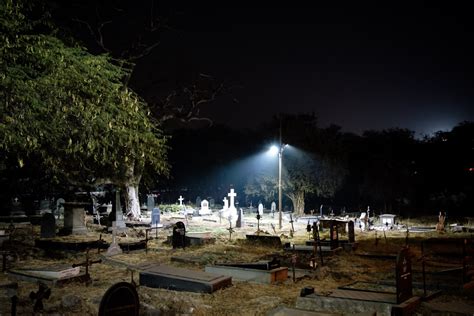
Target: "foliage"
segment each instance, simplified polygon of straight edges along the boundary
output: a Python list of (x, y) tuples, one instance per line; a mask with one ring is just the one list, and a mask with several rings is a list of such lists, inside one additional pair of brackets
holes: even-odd
[(78, 46), (66, 46), (62, 41), (50, 34), (42, 34), (24, 13), (22, 3), (9, 0), (0, 6), (0, 96), (0, 150), (18, 154), (18, 163), (21, 167), (32, 155), (39, 156), (45, 168), (54, 176), (67, 178), (70, 182), (96, 184), (102, 182), (122, 183), (126, 181), (126, 166), (132, 164), (135, 170), (142, 170), (147, 164), (159, 173), (167, 173), (166, 152), (166, 139), (151, 118), (146, 105), (137, 94), (124, 86), (122, 79), (128, 75), (127, 71), (118, 66), (116, 61), (105, 55), (95, 56)]

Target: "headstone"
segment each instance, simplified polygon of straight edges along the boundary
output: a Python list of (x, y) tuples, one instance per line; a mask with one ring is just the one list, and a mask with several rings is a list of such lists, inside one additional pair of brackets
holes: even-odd
[(212, 212), (209, 208), (209, 202), (205, 199), (201, 201), (201, 207), (199, 211), (199, 215), (207, 215), (212, 214)]
[(154, 226), (158, 226), (156, 225), (160, 224), (160, 211), (159, 207), (154, 207), (151, 214), (151, 225)]
[(348, 235), (349, 243), (354, 243), (355, 241), (355, 234), (354, 223), (353, 221), (349, 221), (348, 224)]
[(236, 228), (239, 228), (244, 227), (243, 213), (243, 209), (241, 207), (239, 210), (238, 217), (236, 223)]
[(85, 209), (86, 203), (76, 202), (64, 202), (64, 225), (63, 232), (66, 234), (70, 234), (74, 235), (79, 234), (87, 234), (87, 229), (85, 223)]
[(273, 201), (272, 200), (271, 207), (271, 212), (273, 216), (276, 210), (276, 203)]
[(106, 254), (104, 255), (109, 256), (111, 256), (122, 253), (122, 250), (116, 240), (116, 236), (118, 228), (117, 228), (115, 220), (112, 224), (112, 241), (110, 245), (107, 250)]
[(223, 202), (224, 202), (223, 206), (223, 210), (227, 210), (229, 207), (227, 197), (224, 197)]
[(138, 294), (134, 285), (126, 282), (120, 282), (115, 284), (107, 290), (101, 300), (99, 310), (99, 316), (122, 315), (139, 316), (139, 299)]
[(179, 221), (173, 227), (172, 243), (173, 249), (180, 248), (185, 248), (186, 242), (185, 236), (186, 232), (185, 224), (183, 222)]
[(197, 207), (201, 205), (201, 201), (202, 201), (199, 195), (196, 199), (196, 207)]
[(367, 226), (367, 213), (365, 212), (361, 212), (361, 214), (359, 220), (359, 225), (361, 230), (364, 231), (366, 230)]
[(229, 212), (228, 216), (232, 222), (236, 222), (238, 216), (236, 207), (235, 206), (234, 202), (237, 195), (234, 191), (233, 187), (228, 194), (228, 195), (230, 199)]
[(339, 241), (338, 236), (339, 238), (338, 231), (338, 227), (336, 221), (331, 221), (330, 224), (330, 246), (331, 250), (335, 249), (339, 247)]
[(183, 203), (182, 203), (184, 199), (180, 194), (179, 200), (178, 198), (180, 204), (178, 205), (183, 206)]
[(215, 201), (212, 197), (209, 201), (209, 206), (211, 209), (215, 207)]
[[(127, 231), (127, 228), (124, 220), (124, 216), (123, 211), (121, 206), (120, 195), (120, 191), (116, 189), (115, 193), (115, 197), (114, 202), (112, 206), (112, 212), (110, 217), (109, 218), (109, 226), (110, 224), (111, 226), (114, 221), (118, 231)], [(110, 226), (108, 229), (110, 232), (112, 229)]]
[(443, 211), (442, 210), (439, 214), (438, 223), (436, 225), (436, 229), (438, 232), (442, 232), (444, 231), (445, 223), (445, 215)]
[(55, 214), (57, 218), (58, 219), (59, 219), (64, 216), (64, 206), (65, 200), (62, 198), (58, 198), (56, 202)]
[(400, 250), (397, 256), (396, 267), (396, 284), (397, 304), (400, 304), (405, 301), (409, 299), (413, 296), (412, 285), (412, 271), (410, 255), (409, 248), (405, 247)]
[(261, 217), (263, 214), (263, 204), (261, 203), (259, 203), (258, 208), (258, 213)]
[(147, 211), (151, 213), (155, 207), (155, 199), (156, 195), (152, 194), (148, 194), (147, 197)]
[(16, 196), (14, 199), (12, 199), (11, 205), (10, 216), (15, 217), (25, 217), (26, 215), (25, 211), (23, 209), (22, 205), (20, 201)]
[(42, 199), (39, 204), (39, 208), (40, 214), (51, 211), (51, 201), (47, 199)]
[(323, 215), (323, 204), (321, 204), (320, 207), (320, 217), (324, 216)]
[(56, 236), (56, 224), (54, 215), (51, 213), (46, 213), (42, 216), (41, 223), (41, 230), (40, 234), (41, 238), (52, 238)]

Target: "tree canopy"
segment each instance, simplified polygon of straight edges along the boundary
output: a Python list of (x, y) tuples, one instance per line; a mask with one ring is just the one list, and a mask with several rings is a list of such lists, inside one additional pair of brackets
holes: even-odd
[(135, 170), (141, 170), (148, 165), (159, 173), (168, 173), (166, 138), (152, 119), (146, 104), (138, 95), (124, 85), (122, 79), (129, 74), (120, 66), (120, 62), (105, 55), (93, 55), (77, 45), (66, 45), (42, 24), (38, 27), (38, 20), (29, 19), (27, 8), (20, 2), (8, 0), (0, 5), (0, 151), (17, 154), (20, 167), (32, 157), (39, 157), (44, 167), (55, 177), (63, 177), (72, 183), (83, 184), (112, 183), (121, 184), (127, 181), (127, 166), (132, 165)]

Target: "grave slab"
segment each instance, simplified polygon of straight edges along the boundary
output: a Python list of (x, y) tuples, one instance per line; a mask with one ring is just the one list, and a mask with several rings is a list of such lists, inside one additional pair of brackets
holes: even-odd
[(211, 265), (205, 267), (205, 271), (209, 273), (218, 274), (229, 276), (237, 280), (242, 281), (246, 281), (255, 283), (268, 284), (272, 284), (286, 281), (288, 277), (288, 267), (281, 267), (269, 270), (264, 270), (244, 268), (228, 266)]
[(326, 312), (312, 311), (287, 307), (278, 307), (265, 314), (268, 316), (343, 316), (343, 314), (341, 313), (332, 313)]
[(147, 264), (139, 265), (136, 269), (140, 270), (140, 285), (155, 288), (162, 288), (179, 291), (211, 293), (217, 290), (232, 285), (232, 278), (227, 276), (219, 275), (198, 271), (191, 270), (164, 265), (151, 264)]
[(461, 302), (452, 303), (430, 302), (422, 302), (422, 306), (430, 311), (434, 315), (454, 315), (458, 316), (465, 315), (474, 315), (474, 306), (472, 305)]
[(247, 234), (246, 237), (247, 240), (250, 241), (262, 244), (263, 245), (271, 246), (276, 247), (281, 247), (282, 244), (279, 236), (267, 235), (259, 235)]

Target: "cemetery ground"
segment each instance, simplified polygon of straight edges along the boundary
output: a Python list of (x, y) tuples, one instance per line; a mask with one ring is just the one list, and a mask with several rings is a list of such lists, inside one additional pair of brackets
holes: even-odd
[[(294, 307), (302, 289), (313, 286), (315, 293), (325, 295), (343, 285), (363, 287), (368, 283), (372, 291), (376, 285), (378, 290), (384, 291), (393, 286), (379, 281), (395, 280), (395, 255), (407, 242), (407, 230), (362, 231), (356, 227), (356, 249), (348, 251), (340, 249), (330, 256), (323, 256), (324, 263), (321, 267), (320, 257), (316, 256), (317, 268), (310, 267), (312, 253), (296, 252), (295, 282), (293, 280), (292, 261), (295, 253), (282, 248), (258, 244), (246, 240), (245, 234), (255, 234), (257, 230), (257, 220), (254, 213), (244, 216), (245, 227), (234, 229), (230, 237), (228, 222), (215, 216), (197, 217), (190, 219), (177, 218), (172, 214), (163, 214), (161, 220), (163, 227), (156, 233), (153, 229), (149, 234), (148, 249), (135, 250), (108, 257), (96, 249), (89, 249), (90, 260), (103, 260), (89, 267), (91, 283), (73, 282), (68, 284), (52, 286), (50, 296), (44, 298), (42, 315), (97, 315), (102, 297), (109, 287), (121, 281), (138, 283), (138, 273), (134, 267), (144, 263), (164, 264), (194, 271), (204, 271), (204, 266), (218, 262), (253, 262), (277, 258), (283, 266), (289, 267), (287, 280), (276, 284), (262, 284), (232, 280), (232, 285), (209, 294), (153, 288), (142, 286), (137, 287), (141, 315), (265, 315), (279, 306)], [(35, 242), (40, 236), (40, 226), (28, 224), (16, 224), (11, 240), (4, 241), (3, 248), (9, 250), (6, 260), (7, 269), (64, 264), (68, 265), (83, 262), (86, 256), (86, 251), (74, 251), (57, 248), (42, 249), (35, 246)], [(287, 243), (303, 245), (309, 238), (305, 223), (294, 222), (294, 236), (290, 238), (291, 224), (284, 218), (282, 230), (278, 230), (278, 217), (265, 214), (259, 224), (260, 234), (279, 235), (283, 244)], [(420, 272), (422, 268), (421, 242), (434, 238), (451, 239), (473, 238), (469, 232), (447, 232), (440, 234), (435, 231), (408, 234), (408, 243), (412, 260), (413, 271)], [(34, 303), (30, 296), (32, 292), (38, 292), (38, 283), (15, 278), (8, 271), (0, 274), (0, 284), (17, 283), (17, 315), (32, 315)], [(449, 245), (443, 249), (442, 242), (424, 250), (426, 271), (459, 267), (463, 259), (449, 253), (453, 250)], [(168, 240), (172, 233), (172, 225), (178, 221), (184, 221), (187, 233), (207, 232), (216, 242), (173, 249)], [(113, 237), (104, 231), (103, 226), (93, 224), (93, 218), (87, 217), (87, 235), (74, 235), (52, 238), (68, 242), (95, 241), (101, 238), (110, 243)], [(463, 305), (474, 305), (474, 297), (470, 291), (444, 291), (435, 295), (428, 302), (447, 303), (452, 306)], [(134, 242), (145, 239), (145, 226), (129, 227), (127, 233), (118, 234), (118, 242)], [(10, 299), (0, 290), (0, 315), (10, 315)], [(410, 225), (434, 226), (437, 221), (434, 217), (431, 221), (410, 219)], [(321, 238), (329, 240), (329, 229), (321, 232)], [(413, 288), (414, 295), (423, 296), (422, 288)], [(421, 305), (415, 312), (420, 315), (426, 314), (425, 308)], [(9, 224), (0, 223), (0, 230)], [(348, 310), (346, 315), (353, 314)]]

